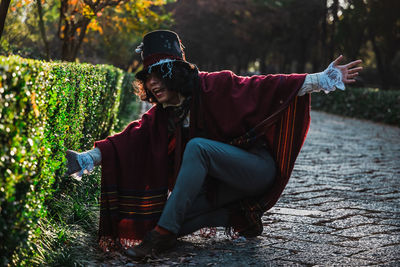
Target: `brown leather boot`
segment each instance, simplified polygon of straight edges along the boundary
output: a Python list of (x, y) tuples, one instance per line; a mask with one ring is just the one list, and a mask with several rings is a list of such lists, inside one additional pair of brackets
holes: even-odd
[(176, 235), (172, 234), (165, 234), (163, 235), (152, 229), (145, 237), (139, 245), (129, 248), (125, 250), (125, 254), (129, 257), (135, 260), (140, 260), (146, 257), (151, 257), (157, 254), (174, 247), (177, 243), (177, 239)]

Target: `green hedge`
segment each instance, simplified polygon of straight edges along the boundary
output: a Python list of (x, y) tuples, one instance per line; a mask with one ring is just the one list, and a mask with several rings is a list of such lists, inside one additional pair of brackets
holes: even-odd
[(110, 134), (116, 121), (124, 74), (121, 70), (111, 66), (67, 63), (47, 62), (26, 59), (16, 56), (7, 57), (0, 57), (0, 204), (0, 265), (26, 265), (37, 249), (35, 242), (40, 237), (39, 219), (47, 216), (52, 199), (56, 196), (62, 196), (70, 185), (70, 179), (65, 179), (65, 149), (81, 150), (91, 149), (95, 140), (103, 139)]
[(119, 108), (118, 115), (118, 124), (114, 126), (116, 131), (122, 131), (126, 126), (130, 122), (134, 120), (138, 119), (139, 114), (140, 110), (140, 104), (136, 97), (132, 84), (134, 80), (134, 74), (130, 73), (126, 73), (123, 80), (122, 86), (122, 90)]
[(345, 116), (371, 120), (373, 121), (400, 126), (400, 91), (386, 91), (370, 88), (355, 88), (349, 87), (344, 91), (338, 90), (327, 95), (320, 93), (316, 93), (312, 94), (312, 108)]

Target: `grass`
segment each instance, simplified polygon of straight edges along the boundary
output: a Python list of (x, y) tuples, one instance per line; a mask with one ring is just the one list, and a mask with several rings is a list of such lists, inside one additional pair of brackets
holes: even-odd
[(37, 236), (36, 244), (37, 248), (37, 252), (32, 259), (31, 264), (45, 266), (87, 266), (95, 259), (99, 257), (100, 252), (97, 245), (97, 234), (99, 218), (99, 204), (98, 202), (100, 190), (99, 186), (100, 182), (100, 169), (96, 168), (92, 174), (84, 176), (80, 182), (70, 177), (65, 179), (71, 179), (71, 188), (56, 199), (51, 200), (49, 204), (50, 209), (47, 217), (40, 221), (40, 232)]

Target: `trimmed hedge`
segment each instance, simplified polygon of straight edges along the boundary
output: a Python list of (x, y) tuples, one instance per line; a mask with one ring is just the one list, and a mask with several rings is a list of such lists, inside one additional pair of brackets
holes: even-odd
[(350, 87), (343, 91), (338, 90), (327, 95), (320, 93), (316, 93), (312, 94), (312, 109), (320, 110), (340, 115), (370, 120), (393, 125), (400, 126), (400, 91), (386, 91), (370, 88), (354, 88)]
[(94, 141), (104, 138), (110, 134), (117, 120), (118, 108), (124, 74), (121, 70), (111, 66), (68, 63), (46, 62), (26, 59), (16, 56), (0, 57), (0, 204), (0, 265), (20, 265), (29, 264), (29, 258), (37, 251), (35, 240), (41, 234), (38, 225), (39, 218), (45, 218), (54, 197), (63, 195), (69, 185), (71, 179), (65, 179), (65, 150), (70, 149), (81, 151), (92, 148)]
[(134, 90), (132, 84), (134, 80), (134, 74), (130, 73), (126, 73), (124, 77), (122, 85), (122, 89), (119, 108), (118, 115), (118, 123), (115, 127), (115, 131), (121, 131), (125, 128), (127, 124), (134, 120), (138, 119), (139, 113), (140, 103), (137, 99), (136, 95), (134, 94)]

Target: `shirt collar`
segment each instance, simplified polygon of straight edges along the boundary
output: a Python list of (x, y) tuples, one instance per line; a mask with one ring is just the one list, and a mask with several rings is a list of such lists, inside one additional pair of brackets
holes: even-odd
[(179, 92), (178, 95), (179, 102), (178, 104), (174, 104), (164, 103), (162, 104), (163, 108), (169, 107), (172, 106), (176, 107), (182, 105), (182, 104), (185, 99), (184, 95), (183, 97)]

